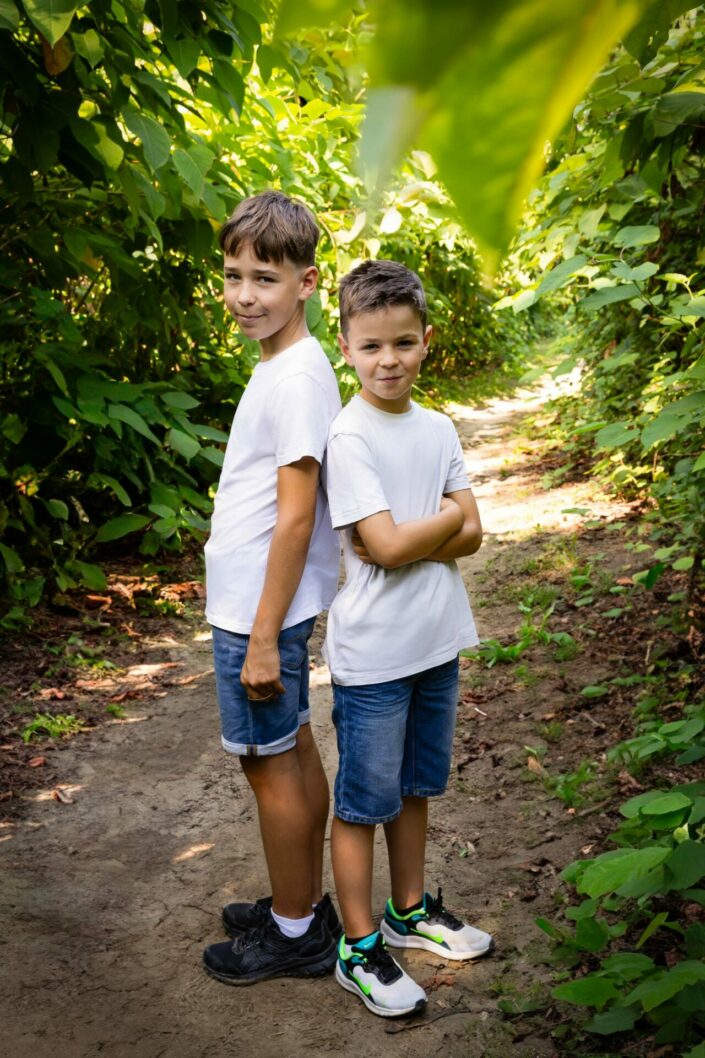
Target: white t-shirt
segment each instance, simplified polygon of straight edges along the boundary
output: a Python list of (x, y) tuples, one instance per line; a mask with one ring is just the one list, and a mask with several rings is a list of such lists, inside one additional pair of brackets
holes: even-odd
[[(341, 407), (336, 377), (317, 339), (308, 336), (269, 360), (257, 364), (238, 405), (226, 451), (213, 511), (210, 537), (205, 547), (207, 600), (205, 616), (211, 625), (237, 633), (250, 633), (262, 591), (271, 540), (277, 517), (277, 469), (309, 456), (323, 464), (330, 423)], [(335, 593), (339, 569), (339, 543), (330, 523), (325, 492), (319, 484), (314, 528), (303, 575), (282, 626), (288, 628), (327, 609)]]
[(442, 494), (470, 488), (459, 439), (449, 417), (413, 404), (407, 413), (393, 414), (378, 409), (358, 395), (338, 415), (332, 426), (326, 461), (327, 488), (333, 526), (341, 532), (347, 581), (329, 610), (325, 657), (336, 683), (353, 686), (388, 681), (431, 668), (453, 658), (460, 649), (479, 642), (463, 581), (455, 561), (445, 563), (423, 560), (390, 570), (361, 562), (352, 548), (352, 525), (362, 519), (388, 509), (397, 524), (438, 513)]

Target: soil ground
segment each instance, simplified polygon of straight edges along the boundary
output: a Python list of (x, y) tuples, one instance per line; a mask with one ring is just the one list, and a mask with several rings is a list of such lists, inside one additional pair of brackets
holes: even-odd
[[(3, 999), (3, 1051), (12, 1058), (305, 1058), (328, 1055), (421, 1058), (542, 1058), (562, 1053), (552, 1031), (560, 1016), (506, 1018), (497, 1008), (498, 999), (539, 1002), (550, 973), (542, 962), (547, 950), (533, 919), (555, 914), (559, 869), (598, 844), (614, 823), (614, 808), (594, 795), (584, 808), (548, 794), (545, 775), (568, 771), (622, 737), (628, 711), (581, 698), (580, 689), (642, 663), (654, 640), (634, 635), (636, 618), (603, 617), (616, 600), (605, 588), (640, 566), (625, 546), (629, 509), (604, 496), (590, 479), (555, 484), (557, 463), (526, 422), (550, 395), (546, 387), (475, 408), (452, 406), (487, 532), (482, 550), (462, 563), (482, 638), (513, 642), (522, 617), (517, 606), (531, 591), (557, 594), (549, 628), (571, 632), (581, 649), (573, 659), (560, 661), (543, 647), (531, 648), (513, 667), (463, 660), (457, 743), (449, 792), (431, 805), (428, 888), (442, 885), (447, 906), (496, 936), (496, 951), (476, 964), (450, 965), (424, 952), (410, 952), (401, 960), (430, 993), (425, 1016), (389, 1022), (376, 1018), (330, 978), (313, 981), (281, 979), (238, 990), (207, 978), (200, 965), (203, 945), (221, 938), (220, 909), (224, 902), (258, 897), (268, 891), (255, 814), (238, 764), (220, 750), (208, 627), (196, 617), (123, 621), (109, 653), (118, 669), (102, 669), (88, 646), (108, 623), (111, 593), (90, 603), (89, 622), (66, 613), (67, 628), (78, 621), (79, 645), (61, 655), (67, 666), (41, 671), (28, 689), (17, 688), (18, 710), (78, 712), (91, 724), (109, 703), (119, 715), (69, 739), (19, 742), (16, 718), (7, 726), (3, 754), (11, 778), (0, 839), (4, 868), (0, 986)], [(313, 724), (331, 780), (336, 767), (329, 678), (320, 660), (321, 627), (312, 648)], [(604, 586), (594, 603), (578, 606), (566, 576), (598, 565)], [(388, 894), (383, 842), (379, 842), (373, 898), (380, 913)], [(30, 638), (8, 655), (18, 668), (42, 646)], [(189, 580), (165, 598), (175, 604), (198, 589)]]

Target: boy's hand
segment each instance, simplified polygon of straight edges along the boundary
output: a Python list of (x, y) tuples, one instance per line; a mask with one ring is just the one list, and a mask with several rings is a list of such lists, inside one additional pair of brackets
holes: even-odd
[(258, 643), (251, 639), (241, 673), (240, 682), (244, 687), (249, 700), (262, 702), (269, 701), (284, 693), (285, 689), (280, 678), (280, 658), (277, 644)]
[(368, 552), (356, 526), (352, 530), (352, 543), (353, 549), (360, 560), (365, 564), (374, 565), (374, 561)]

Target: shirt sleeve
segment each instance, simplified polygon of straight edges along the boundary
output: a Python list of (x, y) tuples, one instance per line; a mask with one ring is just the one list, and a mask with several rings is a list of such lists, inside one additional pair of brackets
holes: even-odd
[(270, 396), (270, 415), (274, 440), (276, 464), (280, 468), (306, 457), (313, 457), (321, 465), (324, 457), (331, 419), (331, 414), (325, 392), (317, 382), (307, 374), (301, 373), (282, 379), (275, 387)]
[(465, 464), (462, 448), (455, 428), (452, 422), (448, 419), (449, 430), (452, 435), (450, 447), (450, 457), (446, 480), (443, 490), (444, 494), (467, 489), (471, 487)]
[(341, 529), (372, 515), (391, 508), (386, 497), (368, 445), (362, 438), (354, 434), (337, 434), (330, 439), (326, 456), (325, 479), (333, 529)]

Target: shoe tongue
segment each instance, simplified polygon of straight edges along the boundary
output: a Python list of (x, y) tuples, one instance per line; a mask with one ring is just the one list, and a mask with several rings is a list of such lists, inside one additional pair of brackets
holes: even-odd
[(355, 943), (352, 947), (359, 950), (369, 951), (374, 947), (378, 937), (380, 935), (378, 931), (375, 932)]

